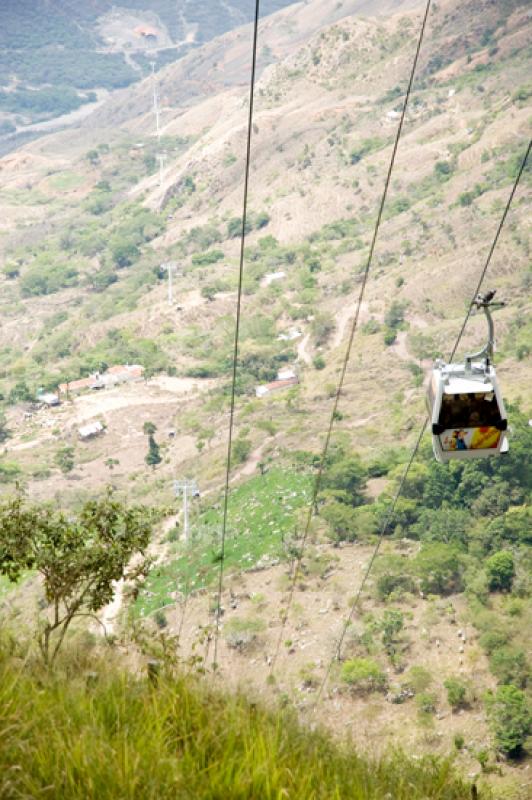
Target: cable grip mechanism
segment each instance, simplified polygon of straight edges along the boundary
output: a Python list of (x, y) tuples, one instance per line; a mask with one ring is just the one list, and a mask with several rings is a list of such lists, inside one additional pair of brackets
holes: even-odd
[(472, 372), (472, 362), (484, 359), (484, 363), (486, 371), (493, 359), (495, 344), (494, 325), (491, 310), (504, 307), (505, 303), (502, 301), (493, 301), (497, 290), (491, 290), (483, 294), (479, 293), (471, 305), (479, 310), (482, 309), (485, 315), (488, 326), (488, 338), (486, 343), (480, 351), (465, 356), (465, 366), (466, 372)]

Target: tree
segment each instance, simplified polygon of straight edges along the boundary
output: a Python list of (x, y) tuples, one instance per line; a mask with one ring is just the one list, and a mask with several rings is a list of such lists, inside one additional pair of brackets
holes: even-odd
[(9, 431), (7, 427), (7, 421), (6, 417), (4, 413), (0, 411), (0, 443), (5, 441), (9, 436)]
[(444, 680), (444, 686), (447, 691), (447, 698), (449, 703), (454, 710), (462, 708), (466, 705), (466, 687), (459, 679), (451, 677), (451, 678)]
[(120, 269), (131, 265), (140, 257), (140, 252), (137, 246), (133, 242), (123, 241), (115, 241), (111, 247), (111, 254), (115, 263)]
[(335, 328), (335, 322), (333, 316), (327, 312), (322, 312), (315, 315), (311, 324), (311, 328), (314, 340), (316, 346), (320, 346), (326, 343)]
[(399, 329), (404, 321), (404, 316), (406, 305), (404, 302), (394, 300), (384, 316), (384, 322), (387, 327), (393, 330)]
[(12, 581), (17, 581), (24, 570), (36, 570), (41, 576), (46, 602), (46, 606), (39, 621), (38, 643), (46, 665), (53, 665), (69, 627), (74, 619), (81, 616), (92, 616), (112, 600), (114, 590), (112, 582), (125, 578), (133, 580), (145, 573), (148, 565), (144, 558), (137, 562), (134, 568), (127, 570), (131, 559), (139, 553), (143, 555), (149, 541), (152, 527), (152, 515), (143, 507), (126, 508), (109, 493), (101, 500), (87, 502), (76, 517), (43, 505), (30, 504), (22, 494), (18, 494), (0, 503), (0, 573)]
[(530, 675), (530, 670), (524, 650), (509, 646), (503, 646), (492, 651), (489, 662), (491, 670), (500, 684), (514, 685), (520, 688), (525, 688), (528, 682)]
[(72, 471), (75, 463), (74, 458), (74, 448), (70, 446), (65, 446), (60, 448), (55, 455), (54, 461), (61, 471), (66, 474)]
[(94, 149), (90, 149), (92, 150), (88, 151), (85, 157), (90, 163), (90, 164), (94, 166), (99, 163), (100, 159), (100, 155), (98, 151)]
[(201, 296), (208, 301), (211, 302), (215, 299), (218, 290), (216, 286), (211, 285), (207, 285), (202, 287), (201, 292)]
[[(229, 238), (237, 238), (241, 236), (242, 232), (242, 217), (233, 217), (228, 221), (227, 226), (227, 234)], [(249, 233), (252, 229), (252, 224), (248, 216), (246, 220), (245, 229), (245, 234)]]
[(328, 494), (349, 505), (355, 506), (359, 505), (364, 501), (363, 490), (365, 483), (365, 471), (359, 459), (353, 456), (344, 458), (338, 461), (329, 468), (324, 474), (322, 485), (325, 490), (328, 490)]
[(515, 573), (515, 568), (513, 556), (509, 551), (503, 550), (496, 553), (489, 558), (486, 563), (486, 568), (490, 590), (495, 591), (510, 591)]
[(413, 560), (412, 565), (421, 582), (421, 589), (426, 593), (444, 595), (462, 590), (462, 583), (463, 564), (459, 554), (454, 547), (437, 542), (424, 545), (420, 551)]
[(525, 693), (512, 685), (499, 686), (495, 694), (488, 695), (486, 703), (489, 717), (498, 749), (505, 754), (511, 757), (518, 756), (528, 735), (532, 732), (532, 717)]
[(383, 619), (380, 624), (380, 628), (382, 632), (382, 641), (385, 648), (388, 653), (393, 652), (397, 637), (404, 627), (404, 617), (401, 611), (393, 609), (384, 611)]
[(252, 444), (248, 438), (240, 436), (234, 443), (232, 450), (233, 461), (237, 464), (244, 463), (248, 458), (251, 452)]
[(159, 446), (155, 440), (153, 434), (150, 434), (148, 438), (148, 452), (145, 458), (146, 463), (154, 468), (163, 460), (160, 454), (160, 450)]
[(386, 685), (386, 676), (375, 661), (369, 659), (359, 658), (355, 658), (345, 662), (342, 667), (341, 676), (342, 680), (350, 686), (353, 690), (364, 693), (374, 691), (383, 690)]
[(154, 423), (150, 422), (151, 421), (146, 421), (143, 425), (143, 433), (148, 436), (153, 436), (157, 430), (157, 428)]

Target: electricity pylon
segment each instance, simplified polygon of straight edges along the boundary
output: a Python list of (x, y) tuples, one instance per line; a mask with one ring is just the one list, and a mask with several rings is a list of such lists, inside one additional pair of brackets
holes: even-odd
[(189, 528), (188, 505), (189, 497), (199, 497), (200, 493), (197, 484), (195, 480), (183, 479), (185, 480), (174, 480), (174, 489), (176, 497), (183, 496), (183, 526), (185, 543), (188, 544), (189, 540)]

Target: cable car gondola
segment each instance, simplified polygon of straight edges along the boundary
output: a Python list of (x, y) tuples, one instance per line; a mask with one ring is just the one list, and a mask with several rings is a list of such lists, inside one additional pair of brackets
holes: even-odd
[(494, 367), (492, 363), (494, 344), (494, 327), (489, 307), (501, 307), (504, 303), (493, 303), (494, 291), (478, 296), (472, 304), (485, 312), (488, 324), (488, 342), (482, 350), (466, 357), (463, 364), (447, 364), (440, 359), (436, 361), (432, 371), (427, 394), (427, 402), (432, 430), (433, 451), (437, 460), (441, 462), (481, 458), (508, 452), (507, 427), (507, 418)]

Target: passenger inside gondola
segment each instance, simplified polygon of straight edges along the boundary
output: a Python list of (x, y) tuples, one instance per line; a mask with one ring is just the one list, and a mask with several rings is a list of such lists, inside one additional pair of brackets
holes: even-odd
[(440, 415), (440, 424), (446, 429), (453, 429), (493, 426), (497, 426), (501, 420), (501, 416), (495, 396), (493, 392), (486, 393), (466, 393), (457, 395), (443, 394)]

